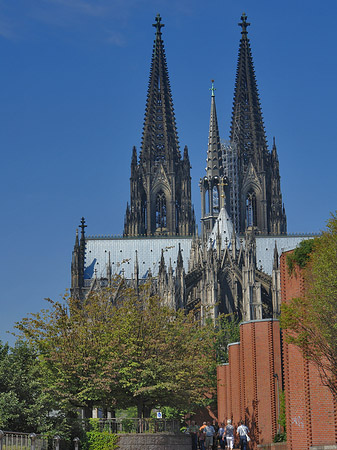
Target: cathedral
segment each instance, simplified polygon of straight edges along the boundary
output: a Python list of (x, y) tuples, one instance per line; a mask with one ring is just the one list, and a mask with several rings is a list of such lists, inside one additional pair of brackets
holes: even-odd
[(118, 274), (135, 286), (149, 279), (164, 303), (174, 308), (192, 309), (200, 305), (201, 321), (208, 317), (216, 318), (219, 313), (234, 314), (244, 321), (278, 317), (280, 312), (280, 286), (279, 253), (296, 247), (306, 236), (287, 236), (287, 221), (282, 198), (277, 150), (274, 138), (272, 148), (268, 149), (247, 27), (247, 17), (244, 13), (239, 24), (241, 30), (230, 133), (226, 144), (220, 139), (216, 107), (214, 81), (211, 88), (210, 117), (206, 171), (199, 180), (201, 199), (201, 233), (196, 232), (196, 222), (191, 197), (190, 163), (187, 145), (180, 151), (162, 32), (164, 25), (158, 13), (154, 25), (155, 31), (141, 148), (138, 154), (136, 147), (132, 149), (130, 183), (130, 202), (126, 207), (123, 238), (86, 236), (84, 217), (80, 225), (80, 235), (76, 232), (71, 268), (71, 295), (82, 300), (91, 292), (109, 286), (113, 275)]

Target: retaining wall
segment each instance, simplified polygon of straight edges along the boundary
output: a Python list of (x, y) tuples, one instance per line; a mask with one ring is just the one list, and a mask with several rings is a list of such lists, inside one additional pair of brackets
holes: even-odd
[(159, 433), (157, 434), (118, 434), (119, 440), (118, 444), (119, 446), (119, 450), (173, 450), (191, 450), (191, 437), (186, 434), (169, 434)]

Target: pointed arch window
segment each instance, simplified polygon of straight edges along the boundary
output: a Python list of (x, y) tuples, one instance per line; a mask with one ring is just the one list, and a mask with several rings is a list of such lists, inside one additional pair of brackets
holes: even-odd
[(250, 190), (247, 195), (246, 200), (246, 213), (247, 227), (257, 226), (257, 221), (256, 200), (256, 195), (254, 191)]
[(148, 232), (147, 231), (147, 202), (145, 198), (142, 203), (142, 208), (141, 212), (142, 216), (142, 220), (144, 225), (144, 233)]
[(162, 190), (157, 194), (156, 201), (156, 230), (160, 230), (166, 228), (167, 226), (167, 215), (166, 202), (166, 198), (164, 193)]
[(212, 195), (213, 209), (212, 214), (216, 214), (219, 213), (219, 192), (218, 187), (217, 185), (213, 187)]

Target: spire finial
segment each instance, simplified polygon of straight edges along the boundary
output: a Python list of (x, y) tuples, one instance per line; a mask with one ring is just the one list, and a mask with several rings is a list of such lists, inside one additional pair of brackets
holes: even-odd
[(81, 219), (81, 224), (79, 226), (81, 229), (81, 235), (83, 238), (85, 233), (85, 229), (87, 226), (85, 223), (85, 219), (83, 216)]
[(238, 24), (238, 25), (242, 27), (242, 29), (241, 33), (243, 34), (247, 34), (247, 27), (250, 26), (250, 23), (247, 22), (247, 16), (243, 11), (242, 17), (241, 15), (241, 20), (242, 22)]
[(212, 87), (210, 89), (212, 93), (212, 95), (210, 96), (215, 97), (215, 90), (216, 90), (214, 86), (214, 81), (212, 78), (211, 83), (212, 81)]
[(151, 26), (157, 27), (156, 28), (156, 35), (161, 35), (161, 28), (165, 26), (165, 25), (161, 23), (161, 19), (162, 21), (160, 14), (158, 13), (155, 19), (156, 23)]

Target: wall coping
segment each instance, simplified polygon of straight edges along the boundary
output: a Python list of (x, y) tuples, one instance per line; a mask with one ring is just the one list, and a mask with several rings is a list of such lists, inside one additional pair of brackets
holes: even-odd
[(267, 322), (279, 322), (279, 319), (271, 318), (267, 319), (262, 319), (252, 320), (244, 322), (243, 321), (240, 325), (240, 327), (243, 325), (252, 323)]
[(235, 345), (239, 345), (240, 343), (240, 341), (236, 342), (230, 343), (227, 345), (227, 347)]
[(326, 445), (312, 446), (311, 445), (310, 450), (337, 450), (337, 444), (330, 444), (332, 445)]

